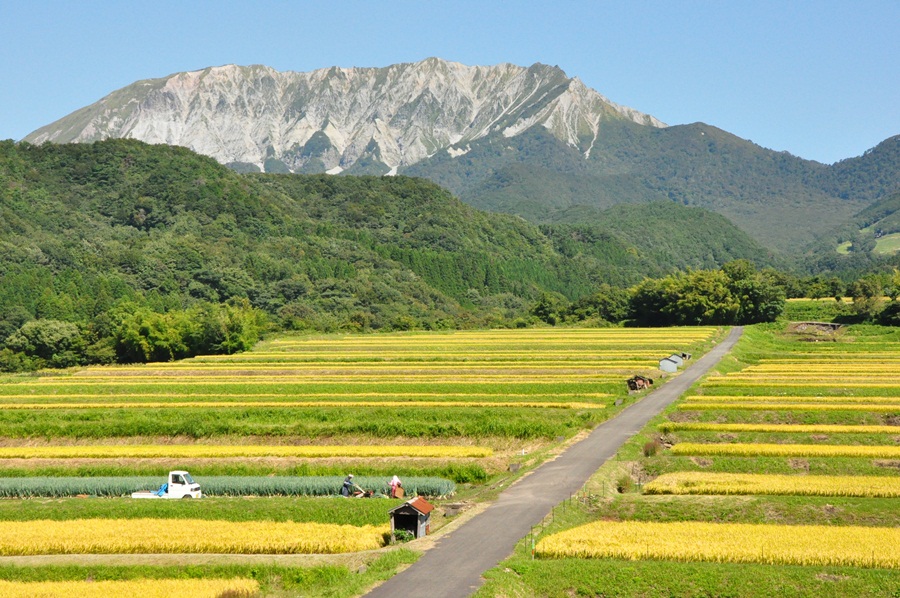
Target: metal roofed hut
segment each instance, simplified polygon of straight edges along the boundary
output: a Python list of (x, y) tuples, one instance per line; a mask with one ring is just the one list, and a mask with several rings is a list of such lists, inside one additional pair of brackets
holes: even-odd
[(671, 373), (677, 372), (678, 368), (678, 364), (671, 359), (667, 357), (659, 360), (659, 370), (664, 372)]
[(424, 537), (430, 530), (430, 514), (435, 507), (429, 503), (422, 497), (415, 497), (389, 511), (391, 522), (391, 533), (393, 537), (396, 530), (405, 530), (411, 532), (415, 538)]

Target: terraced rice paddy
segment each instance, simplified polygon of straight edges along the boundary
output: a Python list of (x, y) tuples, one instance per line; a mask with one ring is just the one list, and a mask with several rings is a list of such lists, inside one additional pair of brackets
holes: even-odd
[[(747, 345), (758, 343), (769, 348), (768, 352), (748, 347), (754, 361), (737, 370), (707, 377), (696, 392), (678, 404), (677, 421), (666, 421), (657, 428), (675, 441), (659, 477), (644, 487), (646, 493), (730, 495), (868, 497), (873, 500), (896, 501), (900, 478), (891, 467), (882, 467), (879, 476), (848, 475), (844, 471), (870, 471), (900, 458), (900, 339), (889, 329), (859, 327), (834, 334), (833, 343), (772, 342), (773, 332), (754, 331)], [(900, 551), (887, 547), (880, 561), (851, 556), (855, 547), (847, 546), (840, 550), (856, 566), (894, 567)], [(774, 475), (758, 468), (781, 458), (798, 473)], [(785, 538), (807, 533), (801, 525), (784, 527)], [(821, 530), (824, 535), (851, 533), (852, 527), (840, 526)], [(809, 469), (824, 473), (833, 470), (844, 475), (806, 475)], [(711, 471), (719, 458), (725, 470)], [(821, 554), (829, 552), (823, 535)]]
[[(658, 377), (658, 360), (677, 350), (701, 354), (721, 332), (717, 327), (661, 330), (564, 329), (280, 338), (261, 344), (256, 351), (234, 356), (201, 357), (181, 362), (122, 367), (91, 367), (65, 374), (18, 378), (0, 385), (0, 474), (4, 496), (41, 498), (0, 501), (0, 550), (6, 555), (165, 553), (313, 554), (367, 551), (385, 545), (388, 509), (400, 502), (388, 499), (348, 500), (334, 496), (345, 474), (352, 471), (360, 484), (383, 492), (392, 474), (400, 475), (409, 491), (439, 497), (465, 485), (470, 495), (479, 496), (478, 483), (506, 478), (509, 462), (533, 464), (549, 455), (547, 448), (603, 420), (637, 399), (626, 392), (625, 379), (636, 374)], [(136, 500), (121, 497), (137, 483), (151, 487), (164, 481), (168, 469), (189, 469), (213, 496), (194, 501)], [(145, 595), (137, 579), (107, 590)], [(317, 573), (325, 581), (357, 573)], [(9, 592), (38, 588), (16, 580)], [(216, 590), (239, 596), (243, 588)], [(199, 585), (190, 595), (205, 595)]]
[[(179, 437), (203, 444), (214, 438), (247, 438), (260, 447), (285, 444), (314, 445), (317, 438), (354, 437), (356, 444), (379, 445), (378, 439), (412, 439), (429, 444), (472, 444), (472, 439), (495, 444), (498, 439), (547, 439), (571, 435), (608, 417), (603, 410), (625, 395), (624, 379), (635, 374), (654, 375), (658, 359), (674, 351), (691, 351), (702, 346), (717, 330), (712, 328), (656, 330), (595, 329), (591, 330), (522, 330), (275, 339), (244, 355), (200, 357), (179, 362), (134, 366), (85, 368), (67, 376), (48, 376), (0, 385), (0, 436), (12, 439), (88, 438), (121, 444), (142, 443), (147, 439)], [(272, 456), (287, 456), (284, 448), (270, 451)], [(279, 437), (279, 443), (264, 443), (266, 438)]]
[(894, 595), (900, 588), (900, 502), (900, 330), (871, 326), (852, 326), (830, 335), (804, 336), (780, 324), (748, 328), (730, 360), (725, 362), (620, 453), (619, 461), (607, 464), (590, 490), (605, 496), (556, 519), (536, 545), (536, 555), (545, 561), (531, 569), (514, 559), (504, 565), (536, 588), (555, 572), (567, 571), (568, 592), (573, 595), (798, 595)]

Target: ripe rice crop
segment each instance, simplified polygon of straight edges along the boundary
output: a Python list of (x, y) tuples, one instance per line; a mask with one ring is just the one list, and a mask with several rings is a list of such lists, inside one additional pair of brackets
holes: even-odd
[(551, 535), (539, 541), (536, 547), (537, 555), (544, 558), (581, 558), (664, 559), (682, 561), (757, 563), (785, 565), (876, 567), (900, 568), (900, 553), (895, 549), (900, 543), (900, 529), (856, 526), (773, 525), (726, 523), (688, 522), (661, 523), (630, 521), (599, 521)]
[(721, 403), (711, 402), (706, 403), (696, 402), (685, 402), (678, 405), (678, 410), (739, 410), (762, 411), (855, 411), (878, 412), (894, 412), (900, 410), (900, 399), (894, 404), (872, 403), (802, 403), (786, 402), (782, 403), (742, 402), (725, 402)]
[(870, 497), (893, 498), (900, 497), (900, 478), (884, 476), (842, 476), (784, 475), (700, 472), (685, 471), (663, 474), (643, 487), (644, 494), (711, 495), (785, 495)]
[[(110, 497), (130, 496), (132, 492), (143, 490), (155, 490), (165, 481), (165, 477), (134, 476), (130, 477), (56, 477), (0, 478), (0, 498), (62, 497), (84, 495)], [(335, 496), (340, 494), (343, 478), (339, 476), (298, 477), (290, 476), (196, 476), (195, 481), (199, 483), (205, 496)], [(452, 481), (434, 477), (404, 477), (403, 484), (409, 495), (446, 496), (454, 493), (456, 485)], [(361, 488), (388, 495), (390, 478), (358, 476), (354, 480)]]
[(415, 445), (365, 446), (343, 445), (315, 446), (303, 445), (145, 445), (76, 445), (70, 446), (0, 447), (0, 458), (218, 458), (241, 457), (294, 457), (313, 458), (336, 457), (428, 457), (439, 458), (490, 457), (493, 449), (483, 447)]
[(750, 402), (762, 402), (775, 404), (796, 402), (829, 404), (834, 403), (900, 403), (900, 396), (826, 396), (794, 395), (788, 396), (766, 395), (696, 395), (683, 398), (683, 403), (695, 403), (714, 402), (718, 403), (729, 402), (743, 403)]
[(574, 402), (570, 403), (552, 402), (512, 402), (490, 401), (326, 401), (243, 401), (143, 402), (47, 403), (10, 403), (0, 404), (0, 409), (46, 410), (53, 409), (130, 409), (141, 408), (148, 409), (171, 408), (261, 408), (350, 407), (457, 407), (461, 408), (474, 407), (556, 408), (561, 409), (603, 409), (605, 405), (597, 403)]
[(797, 381), (795, 377), (790, 379), (735, 380), (711, 378), (701, 384), (703, 388), (724, 387), (743, 388), (766, 387), (790, 388), (817, 387), (825, 388), (832, 387), (865, 388), (900, 388), (900, 381), (889, 381), (865, 382), (854, 380), (838, 380), (830, 379), (824, 380), (820, 379), (808, 382)]
[(221, 596), (248, 597), (255, 595), (259, 590), (258, 582), (252, 579), (234, 578), (232, 579), (162, 579), (110, 580), (21, 582), (0, 580), (0, 596), (7, 598), (130, 598), (137, 596), (144, 598), (170, 598), (174, 596), (183, 596), (193, 598), (217, 598)]
[(86, 519), (82, 520), (0, 521), (0, 556), (51, 554), (219, 553), (238, 554), (331, 554), (375, 549), (383, 547), (387, 526), (357, 526), (312, 523), (178, 519)]
[(710, 456), (785, 457), (850, 457), (895, 459), (900, 458), (900, 446), (882, 445), (877, 446), (865, 445), (770, 444), (758, 443), (678, 443), (670, 449), (672, 454), (677, 456), (692, 455)]
[(839, 434), (843, 433), (850, 434), (858, 433), (863, 434), (900, 434), (900, 426), (880, 425), (848, 425), (826, 424), (761, 424), (739, 423), (689, 422), (666, 422), (659, 425), (658, 429), (663, 432), (688, 431), (737, 432), (792, 433)]

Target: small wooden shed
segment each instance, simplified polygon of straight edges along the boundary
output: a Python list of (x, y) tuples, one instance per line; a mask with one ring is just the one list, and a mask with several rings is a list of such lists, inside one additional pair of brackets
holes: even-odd
[(422, 497), (416, 497), (408, 501), (389, 511), (391, 522), (391, 534), (393, 535), (396, 530), (405, 530), (413, 533), (415, 538), (424, 537), (430, 530), (430, 514), (435, 507), (429, 503)]

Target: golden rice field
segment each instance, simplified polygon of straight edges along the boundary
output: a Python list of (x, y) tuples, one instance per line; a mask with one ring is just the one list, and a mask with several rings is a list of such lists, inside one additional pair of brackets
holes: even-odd
[(871, 497), (894, 498), (900, 497), (900, 477), (876, 476), (844, 476), (788, 475), (707, 472), (683, 471), (664, 474), (642, 487), (645, 494), (708, 495), (790, 495)]
[(463, 401), (481, 401), (488, 395), (514, 404), (519, 399), (585, 402), (583, 398), (604, 398), (610, 395), (606, 388), (598, 390), (597, 385), (619, 385), (632, 374), (653, 374), (660, 358), (674, 351), (687, 350), (710, 339), (719, 329), (712, 327), (661, 329), (557, 329), (380, 334), (325, 337), (286, 337), (262, 343), (256, 350), (239, 355), (199, 357), (178, 362), (84, 368), (68, 376), (48, 376), (0, 385), (0, 406), (16, 401), (37, 402), (52, 397), (91, 399), (102, 398), (125, 404), (139, 398), (174, 397), (184, 402), (227, 398), (245, 402), (264, 401), (267, 408), (291, 406), (291, 401), (357, 401), (376, 396), (385, 400), (422, 400), (454, 398)]
[(721, 402), (715, 401), (716, 397), (710, 397), (710, 402), (703, 402), (699, 401), (679, 404), (678, 409), (683, 410), (734, 410), (757, 411), (803, 411), (807, 412), (822, 411), (852, 411), (894, 413), (900, 410), (900, 398), (894, 400), (894, 403), (870, 403), (862, 402), (858, 403), (802, 402), (787, 401), (783, 402), (758, 402), (754, 401), (738, 402)]
[(145, 518), (141, 519), (85, 519), (61, 521), (0, 521), (0, 555), (81, 554), (160, 554), (164, 553), (243, 554), (333, 554), (376, 549), (384, 545), (385, 534), (389, 532), (389, 526), (356, 526), (316, 523), (253, 521), (237, 521)]
[(681, 404), (688, 405), (694, 403), (707, 403), (711, 402), (722, 403), (737, 403), (760, 402), (773, 404), (790, 403), (828, 404), (835, 403), (900, 403), (900, 396), (839, 395), (721, 395), (692, 395), (682, 398)]
[[(435, 444), (464, 444), (473, 437), (500, 445), (511, 439), (550, 439), (570, 436), (607, 418), (603, 409), (628, 396), (624, 381), (634, 374), (657, 375), (658, 360), (676, 351), (699, 351), (723, 330), (716, 327), (659, 329), (555, 329), (435, 332), (279, 338), (261, 343), (256, 350), (237, 355), (200, 357), (177, 362), (81, 368), (70, 373), (14, 378), (0, 385), (0, 438), (14, 439), (13, 444), (27, 444), (27, 438), (41, 438), (51, 445), (54, 438), (128, 439), (189, 438), (202, 443), (214, 438), (252, 437), (255, 444), (265, 444), (266, 437), (278, 437), (276, 444), (312, 444), (319, 438), (353, 437), (357, 444), (403, 443), (404, 437)], [(309, 453), (280, 450), (266, 456), (305, 456)]]
[(727, 432), (797, 433), (806, 434), (900, 434), (900, 426), (880, 425), (851, 425), (829, 424), (765, 424), (741, 423), (689, 422), (665, 422), (659, 426), (659, 430), (663, 432), (692, 431)]
[(225, 595), (234, 598), (254, 596), (260, 589), (257, 580), (243, 578), (221, 579), (162, 579), (112, 580), (50, 581), (38, 582), (10, 581), (0, 580), (0, 597), (9, 598), (169, 598), (176, 596), (184, 596), (192, 598), (218, 598)]
[(671, 449), (671, 454), (679, 456), (720, 456), (773, 457), (845, 457), (893, 459), (900, 458), (900, 446), (894, 445), (833, 445), (811, 444), (778, 444), (756, 443), (689, 443), (685, 442), (674, 445)]
[(255, 457), (294, 457), (317, 458), (340, 457), (370, 457), (475, 458), (492, 456), (492, 448), (475, 446), (399, 445), (372, 446), (344, 445), (203, 445), (198, 444), (182, 445), (77, 445), (0, 447), (0, 459), (70, 459), (81, 458), (104, 459), (137, 458), (164, 458), (177, 459)]
[(900, 529), (850, 526), (742, 524), (733, 523), (681, 522), (597, 521), (548, 536), (537, 543), (536, 554), (542, 558), (597, 558), (648, 559), (793, 565), (840, 566), (900, 568), (900, 553), (896, 549), (900, 541)]
[[(123, 402), (106, 401), (87, 403), (78, 402), (58, 403), (9, 403), (0, 405), (0, 410), (22, 409), (27, 410), (62, 409), (138, 409), (181, 408), (286, 407), (304, 408), (309, 407), (335, 407), (348, 406), (348, 401), (198, 401), (188, 402), (180, 401), (158, 402), (147, 401), (133, 402)], [(572, 402), (562, 403), (548, 401), (544, 402), (462, 401), (412, 401), (355, 401), (351, 404), (356, 407), (432, 407), (438, 404), (442, 407), (512, 407), (574, 409), (602, 409), (606, 405), (594, 403)]]

